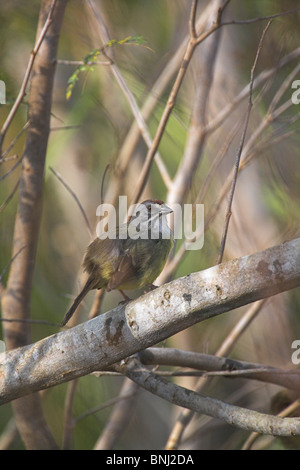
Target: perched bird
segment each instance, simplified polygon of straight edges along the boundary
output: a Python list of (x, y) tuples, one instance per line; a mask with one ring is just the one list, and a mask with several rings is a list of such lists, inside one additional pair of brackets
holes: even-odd
[(145, 201), (138, 206), (135, 213), (128, 222), (121, 225), (114, 230), (108, 231), (106, 239), (96, 238), (88, 247), (83, 262), (83, 269), (87, 275), (87, 279), (82, 290), (76, 298), (64, 318), (61, 325), (63, 326), (68, 322), (83, 299), (90, 290), (106, 288), (107, 292), (117, 288), (128, 301), (129, 299), (123, 291), (125, 289), (136, 289), (147, 286), (154, 287), (151, 285), (163, 269), (173, 244), (173, 234), (167, 222), (166, 215), (173, 212), (163, 201), (154, 199)]

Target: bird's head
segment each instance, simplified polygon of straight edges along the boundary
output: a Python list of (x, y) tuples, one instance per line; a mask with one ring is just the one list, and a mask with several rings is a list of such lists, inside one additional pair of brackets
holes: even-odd
[(162, 201), (157, 199), (149, 199), (144, 201), (136, 207), (134, 214), (131, 218), (129, 224), (133, 224), (131, 228), (139, 227), (139, 233), (151, 233), (151, 238), (160, 238), (160, 233), (165, 231), (165, 235), (169, 234), (170, 230), (167, 223), (166, 216), (174, 211), (169, 207)]

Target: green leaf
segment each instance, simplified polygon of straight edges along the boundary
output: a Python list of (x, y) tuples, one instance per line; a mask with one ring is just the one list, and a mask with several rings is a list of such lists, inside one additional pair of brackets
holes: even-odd
[(133, 35), (120, 40), (113, 39), (109, 41), (104, 47), (100, 48), (94, 49), (87, 54), (83, 59), (83, 64), (79, 65), (67, 81), (68, 85), (66, 91), (66, 99), (69, 100), (71, 96), (76, 83), (78, 81), (80, 73), (85, 72), (93, 72), (96, 61), (98, 56), (102, 53), (104, 54), (105, 49), (110, 47), (122, 45), (126, 44), (137, 45), (145, 47), (150, 50), (152, 50), (151, 48), (145, 45), (146, 41), (144, 37), (140, 35)]

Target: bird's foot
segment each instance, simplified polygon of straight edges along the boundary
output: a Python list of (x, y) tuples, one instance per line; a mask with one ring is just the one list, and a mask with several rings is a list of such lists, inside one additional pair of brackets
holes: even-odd
[(149, 289), (147, 290), (145, 290), (144, 293), (150, 292), (151, 291), (159, 287), (157, 286), (156, 286), (153, 284), (148, 284), (145, 286)]
[(118, 303), (120, 304), (117, 305), (123, 305), (127, 303), (132, 300), (132, 299), (125, 294), (122, 290), (119, 290), (120, 294), (121, 293), (125, 300), (124, 300)]

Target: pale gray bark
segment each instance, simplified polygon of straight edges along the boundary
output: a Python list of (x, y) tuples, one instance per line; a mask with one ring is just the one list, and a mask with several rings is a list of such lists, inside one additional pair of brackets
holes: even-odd
[(59, 333), (32, 344), (3, 354), (0, 360), (0, 403), (4, 403), (24, 395), (62, 383), (87, 374), (93, 371), (106, 369), (116, 362), (159, 342), (185, 328), (204, 320), (257, 300), (300, 286), (300, 239), (295, 239), (263, 251), (216, 266), (203, 271), (190, 274), (169, 283), (125, 305), (121, 305), (102, 315), (68, 330)]

